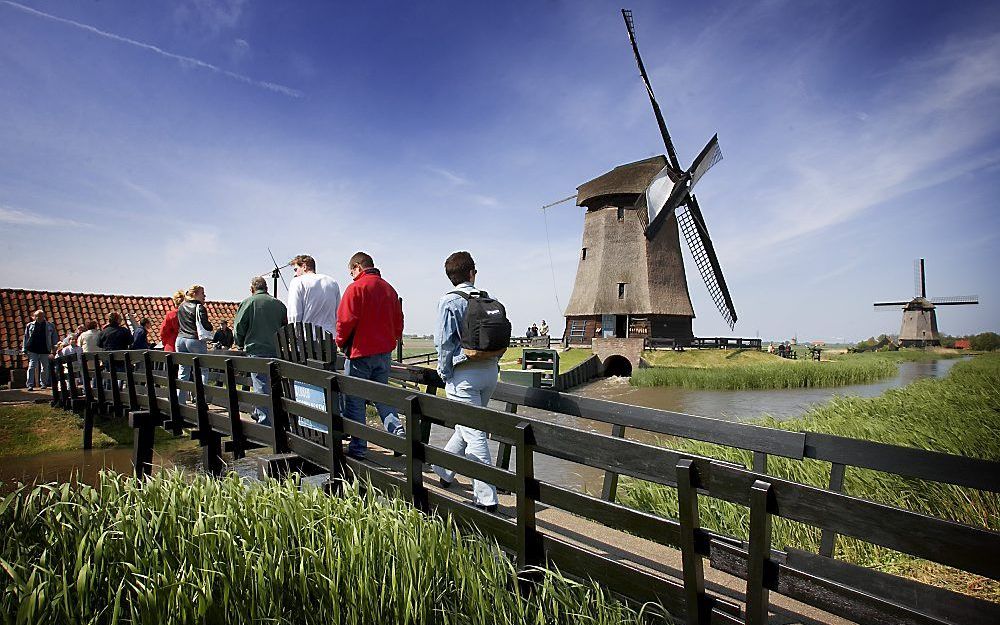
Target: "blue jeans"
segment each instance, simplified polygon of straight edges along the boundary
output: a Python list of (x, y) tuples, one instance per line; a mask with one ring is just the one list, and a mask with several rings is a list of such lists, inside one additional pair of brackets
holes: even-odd
[[(250, 372), (250, 377), (252, 389), (254, 393), (266, 395), (270, 395), (269, 376), (265, 374), (255, 373)], [(265, 425), (271, 425), (269, 411), (268, 407), (254, 406), (252, 412), (253, 418), (259, 423)], [(274, 356), (263, 356), (248, 354), (247, 355), (254, 358), (265, 358), (270, 359)]]
[(49, 358), (49, 354), (40, 354), (27, 352), (28, 360), (28, 367), (26, 383), (28, 389), (32, 389), (37, 386), (44, 387), (50, 384)]
[[(390, 370), (391, 352), (345, 360), (345, 374), (349, 376), (379, 382), (384, 384), (388, 382)], [(403, 436), (404, 430), (395, 410), (392, 406), (375, 401), (375, 406), (387, 432)], [(366, 400), (355, 396), (343, 395), (343, 416), (361, 424), (365, 424), (365, 410)], [(352, 437), (348, 447), (348, 456), (363, 457), (367, 448), (367, 442), (361, 438)]]
[[(175, 342), (175, 349), (179, 353), (207, 354), (207, 349), (205, 342), (197, 339), (183, 338), (178, 337)], [(190, 381), (192, 373), (192, 367), (185, 365), (179, 365), (178, 378), (180, 380)], [(178, 390), (178, 399), (180, 403), (186, 403), (188, 399), (188, 392)], [(202, 379), (203, 384), (207, 382), (207, 372), (203, 372)]]
[[(452, 376), (445, 384), (446, 398), (479, 406), (486, 407), (498, 383), (498, 369), (496, 360), (480, 361), (470, 361), (466, 360), (454, 368)], [(492, 461), (486, 433), (466, 426), (456, 425), (453, 435), (445, 447), (446, 451), (489, 465)], [(479, 480), (473, 480), (473, 488), (476, 503), (485, 506), (498, 504), (496, 487)], [(450, 482), (454, 480), (455, 471), (434, 465), (433, 469), (443, 481)]]

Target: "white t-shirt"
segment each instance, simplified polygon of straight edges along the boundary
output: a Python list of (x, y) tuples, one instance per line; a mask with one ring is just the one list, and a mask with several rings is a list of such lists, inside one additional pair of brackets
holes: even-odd
[(87, 330), (80, 334), (79, 339), (79, 344), (84, 353), (93, 353), (101, 350), (98, 345), (98, 330)]
[(338, 283), (331, 277), (323, 274), (313, 273), (305, 273), (292, 279), (288, 288), (287, 312), (289, 323), (296, 322), (310, 323), (332, 333), (336, 331), (337, 310), (340, 302), (341, 295)]

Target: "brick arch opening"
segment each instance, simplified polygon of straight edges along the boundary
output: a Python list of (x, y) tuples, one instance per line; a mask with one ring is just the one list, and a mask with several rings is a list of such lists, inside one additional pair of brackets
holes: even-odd
[(619, 355), (611, 355), (603, 362), (603, 374), (605, 377), (616, 376), (621, 376), (628, 377), (632, 375), (633, 365), (626, 357)]

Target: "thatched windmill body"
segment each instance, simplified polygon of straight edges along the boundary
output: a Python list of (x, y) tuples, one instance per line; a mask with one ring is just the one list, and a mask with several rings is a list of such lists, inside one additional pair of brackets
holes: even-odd
[(928, 299), (926, 293), (925, 262), (922, 258), (914, 261), (914, 287), (915, 295), (913, 299), (906, 301), (878, 302), (874, 304), (876, 309), (889, 310), (902, 307), (903, 315), (898, 344), (903, 347), (923, 347), (941, 345), (936, 315), (936, 306), (965, 305), (975, 305), (979, 303), (976, 295), (943, 297)]
[(569, 343), (587, 344), (596, 337), (687, 339), (693, 337), (692, 322), (694, 316), (680, 246), (680, 234), (684, 236), (708, 290), (731, 329), (738, 318), (702, 214), (692, 188), (722, 156), (716, 136), (712, 138), (687, 170), (682, 170), (636, 44), (631, 12), (622, 10), (630, 40), (666, 150), (666, 154), (620, 166), (577, 187), (577, 205), (585, 208), (583, 240), (573, 292), (567, 308), (565, 336)]

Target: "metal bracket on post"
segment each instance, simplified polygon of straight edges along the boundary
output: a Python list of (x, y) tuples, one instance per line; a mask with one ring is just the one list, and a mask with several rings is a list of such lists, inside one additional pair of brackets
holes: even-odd
[(750, 526), (746, 594), (746, 625), (766, 625), (768, 621), (769, 601), (769, 591), (765, 584), (765, 570), (771, 548), (771, 521), (769, 511), (772, 486), (767, 482), (756, 480), (751, 488), (750, 497)]
[(426, 488), (423, 481), (424, 451), (423, 444), (420, 439), (421, 410), (418, 395), (411, 395), (405, 398), (407, 405), (406, 414), (407, 418), (406, 429), (408, 445), (407, 462), (407, 478), (410, 499), (415, 508), (425, 513), (429, 511), (429, 506)]
[(710, 610), (707, 604), (704, 588), (704, 577), (702, 556), (696, 551), (696, 534), (700, 527), (697, 489), (697, 471), (692, 460), (686, 458), (680, 460), (676, 466), (680, 531), (680, 539), (682, 555), (682, 571), (686, 609), (685, 622), (689, 625), (704, 625), (710, 622)]

